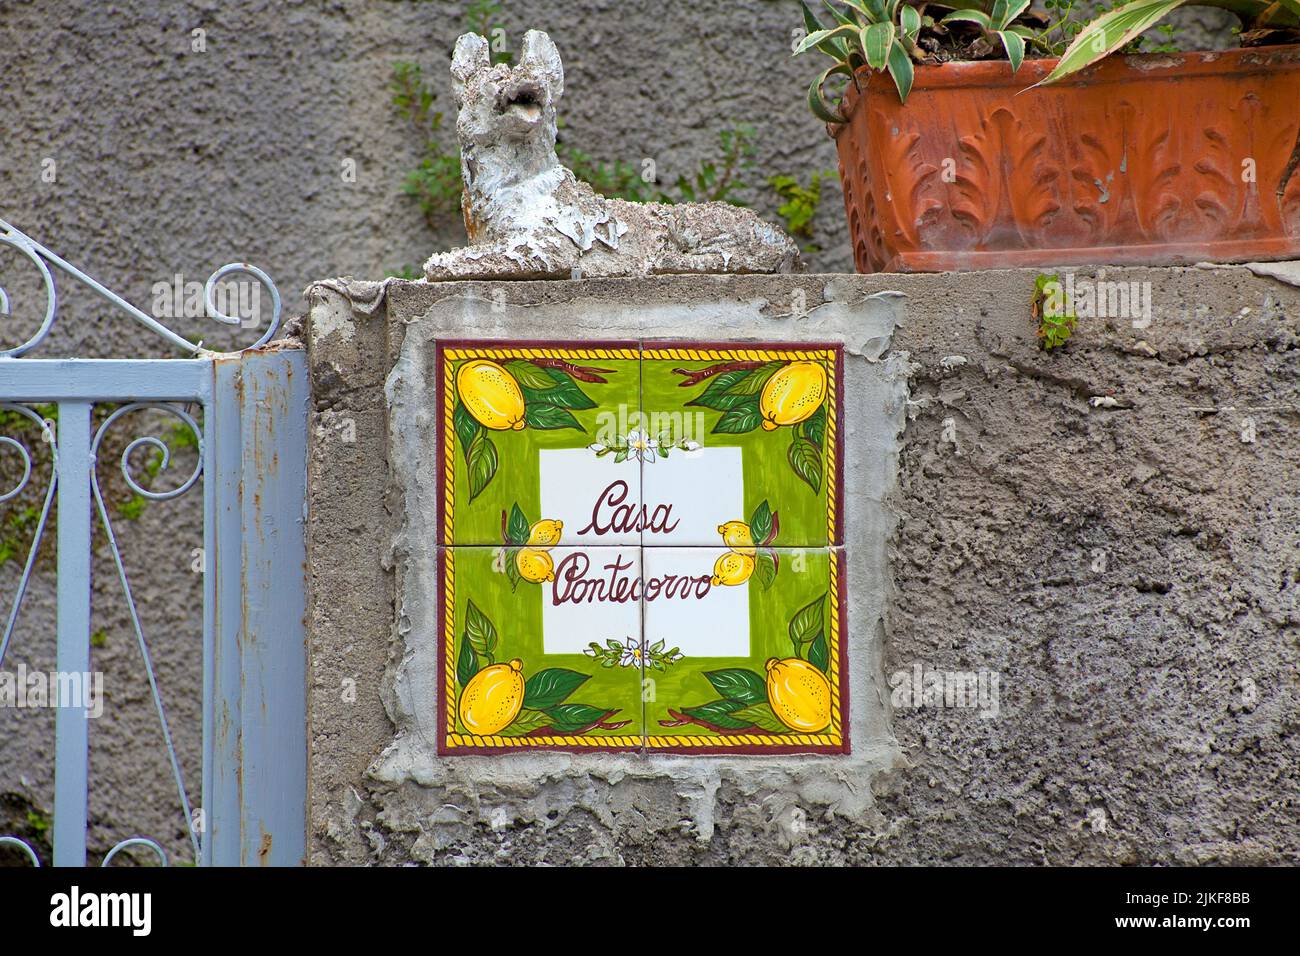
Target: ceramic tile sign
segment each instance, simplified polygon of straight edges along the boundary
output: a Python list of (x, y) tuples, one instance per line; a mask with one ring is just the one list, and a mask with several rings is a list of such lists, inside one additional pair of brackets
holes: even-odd
[(440, 619), (439, 748), (442, 754), (508, 753), (539, 749), (709, 753), (847, 753), (842, 464), (843, 355), (837, 344), (441, 342), (437, 359)]

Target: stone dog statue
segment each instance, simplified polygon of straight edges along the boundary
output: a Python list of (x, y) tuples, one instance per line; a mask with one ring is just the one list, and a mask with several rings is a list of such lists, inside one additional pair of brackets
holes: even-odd
[(682, 273), (786, 273), (801, 268), (797, 246), (781, 231), (746, 209), (718, 202), (682, 204), (636, 203), (602, 197), (558, 161), (556, 154), (556, 108), (563, 92), (563, 69), (557, 49), (546, 33), (534, 30), (525, 35), (518, 65), (491, 64), (487, 39), (471, 32), (458, 38), (450, 68), (459, 108), (457, 126), (465, 188), (462, 205), (470, 246), (431, 256), (423, 267), (427, 281), (570, 278)]

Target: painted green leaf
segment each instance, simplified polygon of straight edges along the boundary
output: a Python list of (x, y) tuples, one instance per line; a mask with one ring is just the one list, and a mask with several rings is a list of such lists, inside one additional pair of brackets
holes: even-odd
[(522, 579), (516, 560), (520, 548), (510, 548), (506, 550), (504, 561), (505, 563), (505, 573), (511, 585), (512, 592), (517, 589), (518, 585)]
[(541, 710), (551, 708), (561, 703), (578, 687), (588, 679), (589, 675), (562, 668), (550, 668), (539, 671), (526, 681), (523, 705), (527, 707)]
[(906, 102), (914, 81), (914, 70), (911, 58), (907, 51), (899, 42), (895, 41), (890, 49), (888, 59), (888, 68), (891, 75), (894, 80), (902, 103)]
[(826, 419), (826, 407), (824, 403), (803, 424), (802, 429), (804, 437), (808, 438), (819, 449), (823, 447)]
[(570, 734), (586, 730), (596, 723), (606, 718), (612, 712), (607, 709), (576, 703), (553, 706), (546, 709), (551, 721), (552, 727), (557, 733)]
[(820, 633), (813, 640), (809, 647), (807, 660), (824, 672), (828, 672), (829, 660), (829, 652), (828, 643), (824, 633)]
[(760, 425), (762, 421), (758, 400), (751, 396), (745, 404), (736, 407), (724, 413), (712, 430), (714, 433), (737, 434), (746, 433), (752, 431)]
[(550, 385), (542, 389), (536, 389), (529, 387), (521, 387), (526, 405), (536, 403), (577, 410), (582, 410), (596, 407), (596, 402), (589, 398), (569, 375), (559, 370), (545, 370), (544, 374), (549, 378)]
[(777, 577), (778, 561), (776, 554), (770, 549), (760, 549), (755, 556), (756, 567), (754, 573), (764, 590), (769, 590)]
[(553, 722), (551, 717), (545, 711), (523, 708), (512, 723), (500, 732), (504, 736), (521, 736), (531, 732), (548, 726)]
[(497, 645), (498, 637), (496, 629), (491, 621), (470, 599), (467, 603), (465, 619), (465, 638), (472, 647), (477, 656), (484, 658), (491, 663)]
[(802, 656), (802, 648), (811, 642), (820, 634), (824, 633), (824, 607), (826, 592), (802, 608), (792, 617), (788, 628), (796, 656)]
[(749, 396), (759, 394), (775, 372), (787, 363), (781, 362), (771, 362), (748, 372), (728, 389), (727, 394), (735, 396)]
[(750, 371), (742, 369), (721, 373), (710, 380), (709, 384), (701, 394), (685, 404), (689, 406), (699, 406), (721, 411), (725, 411), (745, 402), (746, 397), (742, 395), (729, 395), (731, 388), (748, 376)]
[(1057, 65), (1048, 76), (1034, 86), (1049, 84), (1086, 67), (1124, 46), (1170, 12), (1183, 4), (1187, 0), (1137, 0), (1100, 15), (1084, 26), (1062, 55)]
[(765, 498), (755, 510), (750, 518), (749, 525), (752, 540), (756, 543), (766, 542), (772, 530), (772, 512), (768, 502)]
[(780, 734), (790, 732), (776, 716), (768, 703), (764, 700), (735, 711), (730, 715), (732, 719), (750, 724), (768, 733)]
[(860, 42), (868, 65), (877, 70), (884, 68), (887, 62), (889, 50), (895, 39), (895, 27), (893, 21), (887, 21), (871, 24), (863, 28), (860, 34)]
[(462, 640), (460, 652), (457, 663), (457, 682), (462, 689), (478, 671), (476, 654), (470, 642), (466, 640)]
[(747, 704), (766, 699), (766, 683), (764, 678), (752, 671), (740, 668), (734, 668), (707, 672), (704, 675), (720, 695), (729, 700), (740, 700)]
[(705, 704), (691, 707), (681, 708), (683, 713), (724, 729), (743, 730), (752, 725), (746, 721), (734, 719), (731, 714), (747, 705), (745, 701), (734, 699), (727, 699), (710, 702)]
[(458, 401), (453, 411), (453, 424), (454, 430), (461, 444), (463, 454), (467, 463), (469, 460), (471, 446), (475, 437), (482, 429), (481, 424), (474, 419), (462, 403)]
[(796, 437), (792, 442), (788, 452), (788, 458), (791, 466), (795, 473), (812, 488), (815, 493), (820, 491), (822, 472), (822, 453), (812, 442), (802, 437)]
[(514, 503), (509, 516), (507, 526), (507, 533), (510, 543), (520, 545), (526, 544), (529, 538), (530, 524), (528, 520), (517, 503)]
[(467, 456), (468, 478), (471, 501), (479, 495), (491, 481), (498, 469), (498, 455), (494, 444), (487, 436), (487, 429), (481, 429), (475, 436), (469, 447)]
[(522, 388), (527, 388), (536, 391), (544, 391), (556, 386), (556, 380), (552, 378), (548, 371), (526, 360), (517, 359), (509, 362), (504, 366)]
[(585, 431), (575, 417), (566, 409), (551, 405), (530, 402), (525, 404), (524, 421), (530, 427), (542, 430), (549, 430), (571, 428), (581, 431)]

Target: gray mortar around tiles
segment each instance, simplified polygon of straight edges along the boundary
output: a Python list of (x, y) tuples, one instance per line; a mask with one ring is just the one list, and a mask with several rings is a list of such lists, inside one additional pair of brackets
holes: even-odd
[[(899, 755), (889, 731), (878, 665), (887, 585), (886, 547), (893, 523), (883, 502), (895, 483), (899, 440), (908, 396), (904, 359), (883, 355), (902, 313), (900, 296), (832, 295), (830, 300), (811, 309), (805, 317), (776, 325), (763, 314), (766, 301), (629, 302), (610, 299), (510, 307), (472, 294), (443, 299), (419, 315), (394, 312), (394, 362), (385, 387), (389, 407), (390, 465), (400, 528), (393, 545), (398, 585), (397, 631), (403, 648), (387, 683), (388, 705), (398, 732), (370, 773), (376, 781), (393, 787), (415, 785), (428, 791), (419, 803), (431, 808), (454, 802), (486, 823), (534, 818), (537, 802), (576, 803), (599, 815), (609, 801), (608, 784), (625, 777), (667, 780), (685, 801), (703, 839), (711, 835), (711, 797), (721, 778), (732, 778), (744, 787), (779, 789), (854, 817), (868, 808), (871, 776), (892, 765)], [(438, 757), (432, 719), (438, 675), (435, 451), (433, 366), (438, 339), (572, 340), (577, 329), (590, 340), (665, 339), (723, 342), (843, 342), (845, 346), (845, 483), (846, 548), (853, 557), (848, 569), (849, 755), (682, 757), (623, 754), (526, 753), (503, 756)], [(396, 814), (420, 813), (407, 801)], [(549, 781), (550, 794), (536, 792), (541, 781)], [(318, 307), (322, 320), (328, 323), (333, 312)], [(465, 804), (453, 795), (470, 793), (475, 797)]]

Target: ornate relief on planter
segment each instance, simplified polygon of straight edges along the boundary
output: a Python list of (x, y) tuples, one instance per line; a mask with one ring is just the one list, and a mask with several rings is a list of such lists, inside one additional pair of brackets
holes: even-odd
[(1300, 250), (1300, 46), (1208, 53), (1111, 57), (1053, 86), (1025, 89), (1048, 74), (1056, 60), (1027, 61), (1014, 76), (1005, 62), (969, 62), (917, 68), (915, 85), (905, 107), (885, 74), (859, 74), (862, 94), (850, 86), (841, 108), (849, 124), (834, 129), (856, 266), (859, 272), (958, 270), (1095, 263), (1166, 264), (1294, 258)]

